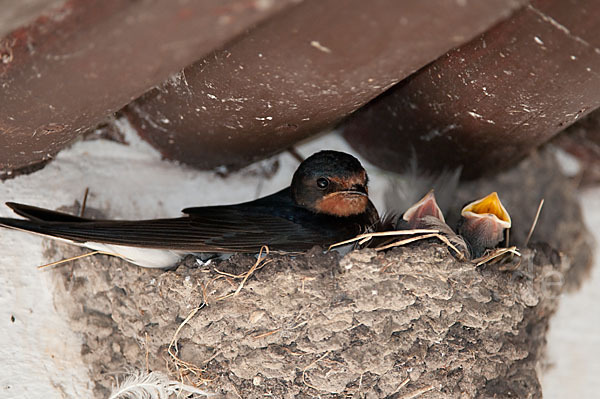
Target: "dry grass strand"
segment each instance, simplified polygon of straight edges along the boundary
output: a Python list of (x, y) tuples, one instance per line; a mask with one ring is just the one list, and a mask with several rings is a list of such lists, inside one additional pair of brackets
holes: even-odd
[(431, 385), (424, 387), (398, 397), (398, 399), (413, 399), (418, 397), (434, 389), (434, 385)]
[(411, 230), (400, 230), (380, 232), (366, 233), (358, 235), (356, 237), (343, 241), (335, 243), (329, 246), (328, 250), (331, 250), (333, 248), (344, 245), (354, 242), (358, 241), (361, 245), (375, 237), (396, 236), (402, 235), (423, 234), (435, 233), (439, 233), (439, 230), (429, 229), (415, 229)]
[(544, 204), (544, 199), (542, 198), (539, 204), (537, 209), (536, 214), (532, 223), (532, 225), (529, 231), (525, 241), (523, 247), (527, 247), (528, 244), (534, 231), (538, 221), (542, 208)]
[(480, 266), (484, 264), (489, 263), (494, 260), (502, 256), (507, 254), (511, 254), (517, 256), (521, 256), (521, 254), (518, 250), (516, 246), (513, 246), (508, 248), (499, 248), (484, 256), (473, 260), (473, 263), (476, 263), (476, 266)]
[(327, 351), (321, 356), (317, 359), (304, 368), (302, 372), (302, 380), (304, 384), (310, 388), (314, 389), (318, 391), (323, 391), (323, 390), (307, 382), (306, 377), (306, 373), (309, 369), (313, 367), (319, 362), (325, 358), (329, 353), (329, 351)]
[(115, 254), (106, 253), (101, 251), (93, 251), (91, 252), (75, 256), (57, 261), (42, 265), (41, 265), (36, 268), (41, 269), (69, 262), (75, 260), (87, 257), (98, 254), (102, 254), (113, 255)]
[[(199, 306), (193, 309), (187, 317), (180, 324), (176, 330), (169, 344), (167, 352), (171, 357), (171, 359), (179, 375), (181, 381), (183, 382), (184, 375), (183, 372), (188, 372), (193, 374), (198, 378), (202, 373), (204, 369), (192, 363), (184, 361), (177, 356), (177, 337), (182, 328), (195, 316), (197, 312), (206, 306), (206, 303), (204, 303)], [(175, 347), (175, 350), (172, 348)]]
[[(250, 276), (257, 270), (272, 262), (272, 260), (266, 260), (269, 254), (269, 250), (268, 246), (262, 246), (260, 251), (258, 255), (258, 258), (254, 265), (246, 273), (237, 276), (221, 272), (215, 269), (217, 273), (237, 279), (242, 277), (243, 279), (235, 291), (226, 295), (220, 297), (215, 300), (219, 301), (230, 297), (238, 295), (239, 293)], [(265, 256), (262, 256), (263, 252), (265, 252)]]

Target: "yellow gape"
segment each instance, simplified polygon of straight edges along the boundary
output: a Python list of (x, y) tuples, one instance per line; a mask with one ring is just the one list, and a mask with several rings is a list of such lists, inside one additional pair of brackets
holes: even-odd
[(498, 218), (504, 228), (511, 228), (511, 220), (509, 214), (502, 204), (498, 196), (497, 192), (492, 192), (491, 194), (479, 200), (473, 202), (464, 207), (461, 213), (463, 216), (467, 213), (474, 215), (492, 215)]

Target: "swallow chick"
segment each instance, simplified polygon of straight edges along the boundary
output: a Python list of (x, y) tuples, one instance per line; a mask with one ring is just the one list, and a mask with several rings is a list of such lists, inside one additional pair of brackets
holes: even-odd
[(396, 229), (400, 230), (415, 229), (429, 229), (438, 230), (441, 235), (445, 236), (448, 240), (461, 254), (456, 254), (460, 259), (468, 258), (468, 247), (464, 239), (457, 234), (447, 225), (442, 211), (437, 202), (433, 188), (421, 199), (404, 212), (398, 219), (396, 225)]
[(484, 197), (469, 203), (463, 207), (458, 225), (458, 232), (466, 240), (470, 247), (473, 258), (477, 258), (482, 256), (486, 249), (496, 247), (500, 242), (504, 240), (505, 230), (511, 228), (511, 219), (509, 214), (501, 202), (496, 191)]
[(293, 176), (290, 186), (266, 197), (240, 204), (189, 208), (183, 210), (184, 216), (177, 218), (128, 221), (108, 220), (92, 220), (32, 206), (14, 203), (6, 203), (16, 213), (26, 219), (0, 218), (0, 225), (41, 235), (65, 242), (115, 255), (137, 265), (152, 268), (164, 268), (173, 266), (183, 257), (189, 254), (258, 253), (265, 244), (274, 253), (297, 253), (306, 251), (317, 245), (325, 247), (368, 231), (379, 223), (378, 213), (368, 196), (368, 175), (357, 158), (345, 153), (334, 151), (321, 151), (311, 156), (301, 163)]
[(435, 219), (445, 224), (445, 220), (441, 210), (437, 203), (435, 196), (434, 191), (430, 190), (425, 196), (414, 204), (402, 214), (402, 216), (398, 219), (396, 228), (401, 229), (421, 229), (430, 228), (431, 223), (426, 220)]

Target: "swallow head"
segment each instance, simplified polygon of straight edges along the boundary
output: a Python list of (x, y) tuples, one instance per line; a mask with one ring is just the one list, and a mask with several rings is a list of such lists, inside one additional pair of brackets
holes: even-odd
[(327, 214), (342, 217), (347, 217), (365, 212), (369, 204), (368, 191), (368, 176), (358, 159), (346, 153), (328, 150), (315, 153), (300, 164), (293, 177), (291, 187), (292, 197), (296, 204), (317, 213)]
[(501, 202), (496, 191), (485, 197), (474, 201), (464, 206), (461, 212), (461, 219), (459, 227), (459, 233), (470, 243), (475, 256), (481, 256), (485, 249), (494, 247), (504, 239), (504, 231), (511, 227), (511, 219), (509, 214)]
[(440, 221), (446, 223), (442, 212), (437, 203), (433, 190), (430, 190), (423, 198), (409, 208), (402, 216), (402, 220), (407, 224), (410, 229), (425, 228), (426, 226), (422, 222), (425, 217), (430, 216), (440, 220)]

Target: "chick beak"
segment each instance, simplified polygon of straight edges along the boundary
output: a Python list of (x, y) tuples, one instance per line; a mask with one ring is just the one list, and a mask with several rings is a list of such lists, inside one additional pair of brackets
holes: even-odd
[(408, 226), (411, 229), (426, 228), (422, 222), (424, 218), (428, 216), (436, 218), (445, 223), (445, 220), (443, 214), (436, 201), (433, 190), (430, 190), (423, 198), (413, 205), (402, 215), (402, 219)]
[(458, 231), (466, 240), (470, 245), (473, 253), (473, 257), (480, 257), (486, 249), (496, 247), (504, 238), (504, 230), (511, 228), (511, 220), (509, 214), (502, 204), (496, 191), (483, 198), (467, 204), (462, 210)]

